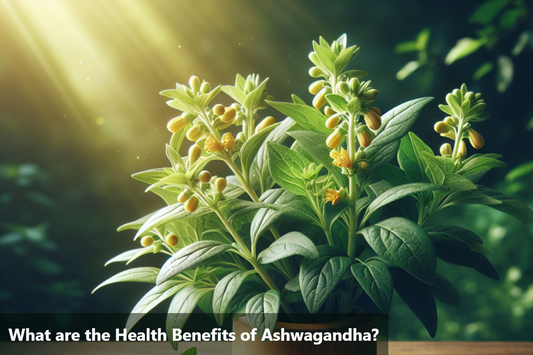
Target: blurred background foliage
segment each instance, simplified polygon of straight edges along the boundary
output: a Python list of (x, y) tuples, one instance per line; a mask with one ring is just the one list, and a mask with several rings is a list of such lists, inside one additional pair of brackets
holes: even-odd
[[(116, 227), (164, 205), (155, 195), (143, 195), (143, 184), (130, 178), (131, 173), (167, 165), (163, 144), (171, 137), (164, 126), (176, 114), (157, 93), (196, 75), (214, 85), (233, 83), (236, 72), (246, 75), (254, 72), (269, 78), (268, 91), (279, 101), (289, 101), (292, 92), (312, 102), (308, 92), (311, 42), (321, 35), (330, 40), (343, 33), (362, 49), (356, 61), (357, 69), (367, 70), (373, 85), (381, 91), (377, 105), (384, 111), (408, 99), (434, 95), (437, 103), (425, 110), (413, 130), (436, 151), (444, 141), (432, 129), (434, 123), (444, 117), (436, 105), (444, 102), (444, 95), (465, 81), (471, 91), (483, 93), (492, 117), (478, 129), (485, 138), (484, 153), (501, 153), (510, 167), (489, 173), (482, 183), (532, 203), (533, 156), (531, 88), (533, 48), (531, 2), (510, 0), (466, 1), (385, 0), (363, 1), (274, 0), (262, 2), (240, 0), (168, 1), (158, 0), (68, 1), (0, 0), (0, 248), (0, 312), (129, 312), (146, 290), (139, 284), (110, 287), (90, 296), (90, 291), (101, 281), (123, 269), (121, 264), (103, 268), (104, 261), (135, 245), (130, 234), (116, 234)], [(494, 253), (488, 256), (503, 280), (498, 282), (487, 279), (472, 270), (440, 264), (439, 271), (457, 285), (462, 295), (462, 304), (454, 309), (440, 304), (437, 340), (529, 340), (533, 329), (533, 256), (532, 227), (483, 206), (455, 207), (442, 214), (440, 222), (461, 225), (478, 233)], [(420, 340), (429, 338), (422, 326), (397, 296), (391, 317), (391, 339)], [(158, 256), (147, 256), (131, 265), (162, 264)], [(282, 119), (272, 109), (264, 113)]]

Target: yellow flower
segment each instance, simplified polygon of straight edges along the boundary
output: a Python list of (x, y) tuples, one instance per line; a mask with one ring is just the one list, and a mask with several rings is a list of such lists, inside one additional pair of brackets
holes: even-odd
[(211, 135), (206, 139), (205, 143), (204, 148), (205, 151), (210, 153), (217, 152), (222, 152), (222, 148), (219, 143), (213, 135)]
[(328, 189), (326, 193), (325, 192), (326, 200), (327, 201), (331, 201), (332, 205), (336, 205), (339, 201), (341, 197), (338, 191), (337, 191), (333, 189)]
[(347, 168), (351, 169), (353, 166), (351, 161), (348, 155), (348, 153), (345, 149), (341, 147), (341, 152), (337, 152), (336, 150), (332, 150), (330, 153), (330, 157), (334, 159), (333, 164), (334, 165), (341, 168)]
[(222, 144), (224, 148), (228, 149), (228, 151), (232, 149), (234, 147), (235, 143), (235, 141), (231, 133), (229, 132), (228, 132), (224, 134), (222, 138)]

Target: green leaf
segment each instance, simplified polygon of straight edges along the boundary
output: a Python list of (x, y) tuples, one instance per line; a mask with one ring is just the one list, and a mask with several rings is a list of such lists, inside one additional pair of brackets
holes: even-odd
[(369, 168), (365, 174), (368, 175), (380, 169), (385, 164), (395, 155), (400, 144), (400, 139), (405, 135), (420, 113), (421, 109), (434, 98), (426, 97), (409, 101), (398, 106), (389, 111), (382, 116), (383, 121), (382, 126), (377, 132), (377, 136), (365, 150), (369, 164)]
[(419, 68), (423, 65), (418, 61), (411, 61), (407, 63), (397, 72), (396, 76), (397, 80), (402, 81), (413, 73)]
[[(197, 289), (192, 285), (187, 285), (187, 286), (179, 290), (175, 295), (169, 307), (166, 322), (166, 331), (171, 344), (176, 351), (178, 347), (178, 342), (173, 341), (172, 338), (173, 329), (183, 329), (189, 317), (203, 296), (212, 291), (212, 289)], [(188, 349), (184, 354), (192, 349)], [(194, 353), (196, 355), (196, 349)]]
[(257, 272), (254, 270), (245, 271), (238, 270), (227, 275), (218, 282), (215, 288), (213, 299), (213, 308), (215, 319), (220, 326), (223, 324), (226, 312), (231, 301), (238, 291), (241, 285), (248, 275)]
[(494, 168), (498, 168), (507, 166), (507, 164), (503, 162), (493, 158), (484, 156), (480, 156), (472, 158), (463, 165), (463, 167), (456, 173), (464, 175), (471, 174), (484, 170)]
[(366, 228), (361, 231), (368, 243), (377, 254), (387, 260), (401, 267), (414, 276), (427, 284), (433, 284), (435, 280), (436, 266), (436, 262), (435, 249), (429, 236), (425, 230), (413, 221), (403, 218), (393, 217)]
[(150, 232), (154, 228), (176, 221), (180, 219), (196, 217), (200, 216), (204, 214), (209, 213), (209, 209), (205, 207), (199, 207), (196, 211), (192, 212), (186, 211), (183, 204), (178, 203), (162, 208), (148, 218), (142, 226), (138, 231), (134, 239), (136, 239)]
[(120, 226), (117, 230), (119, 232), (131, 229), (136, 230), (140, 229), (145, 222), (151, 218), (157, 211), (155, 211), (135, 221), (130, 222)]
[(429, 235), (435, 246), (436, 253), (437, 257), (446, 262), (456, 265), (472, 268), (484, 275), (495, 280), (499, 280), (499, 276), (487, 258), (482, 254), (472, 250), (468, 244), (457, 239), (449, 236), (443, 233), (436, 233), (430, 232)]
[(479, 80), (484, 76), (489, 73), (493, 68), (493, 63), (491, 62), (485, 62), (479, 67), (473, 75), (474, 80), (478, 81)]
[(434, 338), (437, 328), (437, 311), (434, 297), (430, 287), (426, 284), (418, 280), (403, 270), (398, 268), (390, 268), (390, 270), (394, 280), (394, 287), (397, 293), (411, 310), (420, 320), (427, 330), (430, 336)]
[(532, 174), (533, 174), (533, 161), (529, 161), (529, 162), (524, 163), (514, 168), (505, 176), (505, 180), (509, 182), (512, 182), (524, 177), (526, 177)]
[(324, 48), (314, 41), (313, 42), (313, 46), (315, 51), (318, 56), (323, 68), (331, 73), (334, 73), (334, 62), (337, 57), (331, 50), (330, 48)]
[(302, 179), (294, 174), (292, 170), (302, 173), (304, 169), (308, 167), (311, 163), (308, 159), (294, 151), (286, 147), (274, 142), (268, 142), (267, 148), (269, 159), (269, 167), (273, 180), (283, 188), (295, 194), (303, 196), (308, 196), (305, 183)]
[(412, 144), (408, 136), (404, 136), (401, 140), (401, 143), (398, 151), (397, 158), (399, 164), (401, 168), (405, 173), (409, 181), (417, 181), (422, 182), (426, 180), (425, 175), (425, 160), (419, 158), (415, 152)]
[(449, 65), (460, 59), (465, 57), (475, 52), (480, 48), (487, 43), (488, 39), (484, 37), (478, 39), (474, 39), (466, 37), (457, 41), (455, 45), (448, 53), (445, 59), (445, 64)]
[(519, 20), (523, 17), (527, 17), (527, 11), (523, 8), (512, 8), (506, 10), (500, 17), (499, 21), (499, 25), (500, 29), (505, 30), (509, 30), (516, 26)]
[(351, 271), (359, 284), (380, 310), (384, 313), (389, 313), (392, 300), (394, 286), (392, 276), (385, 264), (377, 260), (371, 260), (364, 263), (356, 263), (351, 266)]
[(356, 46), (352, 46), (352, 47), (345, 48), (345, 49), (341, 51), (339, 55), (334, 61), (334, 70), (336, 74), (341, 73), (344, 68), (349, 64), (351, 60), (353, 60), (358, 53), (360, 49)]
[(258, 237), (272, 226), (284, 216), (297, 221), (302, 221), (309, 224), (318, 224), (314, 211), (310, 208), (305, 200), (301, 197), (293, 194), (288, 191), (281, 189), (272, 189), (266, 191), (261, 197), (261, 201), (266, 203), (279, 205), (279, 209), (262, 208), (257, 212), (252, 221), (250, 229), (251, 240), (254, 245)]
[(418, 51), (425, 51), (431, 34), (431, 29), (426, 27), (419, 33), (417, 37), (416, 44)]
[(395, 52), (398, 54), (418, 51), (418, 49), (417, 42), (413, 41), (405, 41), (400, 43), (395, 46)]
[(97, 290), (106, 285), (119, 282), (134, 282), (151, 283), (155, 283), (157, 276), (159, 272), (159, 268), (151, 267), (137, 267), (139, 268), (134, 268), (123, 271), (115, 275), (98, 285), (91, 293), (93, 293)]
[(276, 123), (265, 128), (259, 132), (255, 134), (246, 141), (241, 148), (240, 153), (241, 164), (243, 168), (243, 172), (247, 174), (250, 172), (250, 168), (260, 148), (272, 130), (273, 131), (277, 126), (278, 128), (279, 123)]
[[(337, 204), (333, 205), (330, 203), (326, 203), (324, 207), (324, 218), (326, 226), (331, 230), (333, 224), (350, 206), (354, 205), (346, 200), (342, 199)], [(361, 199), (359, 199), (357, 208), (360, 208)]]
[(184, 170), (185, 170), (185, 164), (183, 160), (179, 154), (171, 145), (167, 144), (166, 147), (166, 153), (167, 157), (171, 163), (174, 170), (176, 171), (180, 168)]
[(457, 191), (450, 194), (442, 204), (443, 208), (455, 205), (466, 204), (478, 204), (490, 206), (495, 205), (501, 205), (501, 202), (495, 199), (485, 195), (476, 189), (476, 190), (461, 191)]
[(184, 187), (188, 186), (189, 182), (186, 176), (186, 174), (182, 173), (177, 173), (168, 176), (162, 179), (158, 182), (153, 184), (148, 188), (145, 190), (148, 191), (154, 187), (158, 187), (167, 185), (171, 185), (179, 187)]
[(261, 338), (266, 328), (273, 332), (277, 321), (280, 304), (280, 292), (277, 290), (271, 290), (257, 295), (249, 300), (246, 306), (246, 313), (251, 327), (257, 329), (257, 333)]
[(307, 130), (329, 134), (331, 132), (325, 125), (327, 118), (321, 111), (313, 107), (304, 104), (288, 103), (270, 101), (266, 100), (267, 103), (280, 112), (290, 117), (301, 127), (305, 130)]
[[(193, 348), (190, 348), (183, 352), (181, 355), (197, 355), (197, 348), (195, 347), (191, 347)], [(177, 349), (178, 348), (174, 349), (177, 350)]]
[(299, 278), (300, 282), (301, 290), (305, 303), (310, 313), (315, 314), (326, 300), (342, 279), (345, 273), (352, 263), (351, 259), (345, 256), (338, 256), (338, 252), (332, 252), (335, 248), (328, 248), (328, 246), (318, 246), (320, 257), (316, 259), (305, 258), (301, 265)]
[(266, 249), (261, 252), (258, 257), (258, 261), (262, 264), (266, 264), (295, 255), (300, 255), (310, 259), (315, 259), (319, 257), (318, 250), (312, 241), (305, 235), (299, 232), (289, 232), (274, 242)]
[(364, 77), (368, 75), (368, 72), (361, 70), (348, 70), (341, 74), (345, 75), (350, 78), (360, 78)]
[(448, 280), (441, 275), (437, 273), (435, 284), (430, 286), (432, 292), (435, 298), (441, 302), (447, 305), (455, 307), (459, 305), (461, 301), (461, 296), (459, 292), (453, 284)]
[(511, 83), (513, 79), (514, 73), (514, 65), (512, 59), (504, 55), (499, 55), (497, 59), (496, 82), (498, 92), (502, 93), (506, 91), (508, 87)]
[(433, 182), (436, 184), (443, 184), (447, 175), (453, 173), (455, 166), (452, 159), (446, 157), (438, 156), (434, 156), (431, 151), (431, 154), (426, 151), (422, 151), (421, 155), (425, 162), (427, 167), (428, 174)]
[[(395, 166), (389, 164), (385, 164), (380, 170), (379, 173), (380, 177), (394, 186), (397, 186), (409, 183), (406, 173), (403, 170)], [(400, 149), (401, 151), (401, 146)]]
[(298, 274), (285, 284), (285, 289), (292, 292), (297, 292), (301, 290), (299, 282), (299, 274)]
[(331, 149), (326, 144), (327, 135), (322, 133), (303, 131), (294, 131), (294, 132), (287, 133), (298, 142), (312, 158), (316, 159), (316, 162), (323, 165), (333, 176), (338, 187), (347, 186), (348, 184), (348, 179), (346, 175), (342, 174), (342, 170), (332, 164), (333, 161), (330, 156)]
[(149, 248), (136, 248), (138, 249), (133, 249), (122, 253), (117, 256), (116, 256), (105, 263), (105, 266), (112, 263), (117, 262), (127, 261), (127, 262), (131, 261), (134, 257), (136, 258), (140, 256), (148, 253), (153, 252), (153, 250)]
[(504, 7), (508, 5), (509, 1), (495, 0), (489, 0), (480, 4), (475, 10), (471, 16), (468, 21), (471, 23), (474, 23), (482, 25), (487, 25), (494, 20)]
[(153, 169), (133, 174), (132, 177), (137, 180), (150, 184), (158, 183), (161, 180), (169, 176), (170, 175), (168, 171), (163, 168), (156, 168), (158, 169)]
[(241, 90), (233, 86), (224, 86), (220, 89), (237, 102), (243, 105), (246, 99), (246, 94)]
[(415, 194), (425, 192), (442, 190), (446, 190), (445, 186), (427, 183), (411, 183), (391, 188), (380, 195), (369, 205), (365, 214), (365, 219), (378, 209), (388, 204), (405, 197)]
[(251, 92), (247, 95), (243, 105), (245, 107), (252, 109), (256, 108), (266, 96), (265, 89), (267, 83), (269, 79), (270, 78), (266, 78), (264, 81)]
[(471, 231), (467, 229), (461, 227), (450, 225), (436, 225), (438, 226), (433, 226), (426, 229), (428, 233), (439, 234), (449, 238), (454, 238), (464, 242), (470, 245), (475, 244), (483, 244), (482, 239), (478, 235)]
[(170, 281), (164, 284), (155, 286), (138, 302), (132, 311), (127, 321), (126, 328), (129, 330), (147, 313), (159, 304), (175, 294), (186, 285), (181, 281)]
[(344, 97), (334, 94), (326, 94), (326, 99), (330, 105), (333, 109), (334, 110), (338, 112), (345, 112), (346, 110), (347, 103)]
[(186, 133), (191, 126), (192, 128), (192, 124), (188, 124), (180, 130), (172, 134), (171, 140), (170, 141), (170, 145), (175, 151), (179, 153), (182, 143), (186, 135)]
[(501, 204), (488, 205), (491, 207), (514, 217), (524, 224), (528, 224), (533, 222), (533, 211), (523, 202), (519, 200), (495, 190), (477, 184), (478, 191), (484, 195), (501, 202)]
[(211, 240), (207, 240), (203, 241), (199, 241), (189, 245), (179, 250), (168, 259), (162, 267), (157, 279), (157, 284), (160, 285), (175, 276), (187, 270), (192, 269), (213, 258), (233, 248), (231, 245)]
[(521, 33), (512, 51), (512, 55), (516, 57), (517, 56), (522, 52), (530, 41), (530, 34), (531, 33), (526, 30)]

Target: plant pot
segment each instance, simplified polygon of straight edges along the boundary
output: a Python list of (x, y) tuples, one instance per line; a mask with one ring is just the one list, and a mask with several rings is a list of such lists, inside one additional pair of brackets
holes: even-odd
[[(247, 317), (243, 316), (235, 320), (233, 324), (233, 330), (237, 339), (233, 342), (233, 355), (308, 355), (312, 354), (343, 355), (370, 355), (377, 354), (377, 344), (373, 341), (369, 342), (357, 341), (324, 341), (320, 345), (316, 345), (311, 341), (261, 341), (260, 336), (256, 336), (256, 341), (242, 341), (241, 334), (245, 332), (249, 333), (253, 330), (248, 321)], [(292, 323), (278, 322), (273, 333), (278, 332), (283, 328), (285, 332), (308, 332), (312, 333), (321, 332), (339, 332), (343, 333), (347, 331), (351, 328), (357, 328), (357, 332), (372, 332), (372, 328), (376, 328), (376, 317), (369, 315), (358, 315), (339, 321), (324, 323)]]

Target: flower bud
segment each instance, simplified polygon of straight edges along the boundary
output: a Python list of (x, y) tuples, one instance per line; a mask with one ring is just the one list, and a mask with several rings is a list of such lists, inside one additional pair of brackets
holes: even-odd
[(481, 99), (482, 99), (482, 95), (481, 93), (477, 93), (476, 95), (475, 93), (475, 100), (477, 101)]
[(349, 80), (349, 85), (351, 89), (355, 96), (357, 94), (359, 90), (361, 85), (359, 80), (357, 78), (353, 78)]
[(255, 133), (257, 133), (269, 126), (277, 122), (274, 117), (270, 116), (269, 116), (264, 119), (256, 126)]
[(369, 165), (367, 161), (360, 161), (359, 164), (359, 166), (362, 172), (364, 172), (368, 169)]
[(382, 116), (382, 113), (380, 109), (376, 107), (369, 107), (369, 109), (374, 111), (380, 116)]
[(339, 92), (343, 95), (347, 95), (350, 91), (350, 89), (347, 83), (343, 81), (342, 81), (338, 83), (336, 87), (338, 92)]
[(184, 191), (180, 193), (178, 197), (178, 202), (183, 203), (185, 203), (189, 198), (188, 192)]
[(325, 124), (328, 129), (333, 129), (338, 126), (342, 118), (341, 114), (337, 114), (328, 118)]
[(197, 141), (202, 136), (202, 132), (199, 125), (195, 125), (189, 129), (186, 134), (187, 139), (191, 141)]
[(141, 239), (141, 245), (144, 247), (148, 247), (152, 245), (154, 241), (153, 237), (151, 236), (146, 236)]
[(169, 234), (166, 238), (166, 242), (169, 246), (173, 247), (177, 245), (179, 241), (179, 238), (174, 234)]
[(365, 93), (364, 98), (368, 100), (376, 100), (379, 95), (379, 91), (374, 89), (370, 89), (372, 90), (369, 90)]
[(201, 155), (201, 148), (195, 144), (189, 148), (189, 152), (188, 154), (189, 158), (189, 162), (191, 165), (195, 163)]
[(317, 78), (323, 76), (324, 74), (320, 68), (316, 67), (312, 67), (309, 71), (309, 75), (314, 78)]
[(444, 119), (444, 121), (445, 123), (450, 126), (455, 127), (457, 124), (452, 116), (449, 116)]
[(228, 132), (224, 134), (222, 138), (222, 143), (223, 147), (227, 149), (228, 151), (232, 149), (234, 147), (235, 143), (235, 141), (233, 137), (231, 132)]
[(205, 151), (210, 153), (217, 152), (223, 152), (223, 148), (221, 147), (219, 143), (213, 135), (211, 135), (206, 139), (205, 143), (204, 148)]
[(475, 97), (475, 95), (472, 91), (468, 91), (470, 92), (467, 92), (465, 96), (465, 100), (469, 100), (470, 102), (474, 101)]
[(219, 193), (223, 192), (227, 185), (226, 179), (222, 177), (216, 179), (215, 184), (218, 193), (219, 191)]
[(327, 92), (325, 87), (314, 97), (313, 102), (313, 106), (317, 109), (321, 109), (327, 102), (326, 98), (325, 97)]
[(324, 110), (325, 115), (328, 117), (329, 117), (335, 114), (337, 112), (330, 107), (331, 106), (326, 106)]
[(199, 201), (197, 197), (195, 196), (193, 196), (186, 202), (185, 206), (185, 210), (189, 212), (194, 212), (197, 208), (199, 204)]
[(225, 113), (221, 116), (222, 121), (227, 122), (225, 123), (232, 121), (236, 116), (236, 111), (234, 108), (230, 107), (229, 107), (225, 109)]
[(474, 147), (476, 149), (481, 149), (484, 145), (484, 140), (482, 136), (476, 131), (472, 129), (469, 129), (468, 132), (469, 132), (469, 136), (468, 138), (473, 148)]
[(202, 94), (206, 94), (210, 92), (211, 91), (211, 87), (209, 83), (208, 82), (204, 82), (201, 84), (200, 91)]
[(451, 129), (449, 125), (442, 121), (438, 121), (434, 126), (434, 130), (438, 133), (443, 134), (450, 132)]
[(236, 142), (239, 142), (244, 143), (246, 140), (245, 136), (243, 132), (239, 132), (236, 137)]
[(314, 95), (318, 94), (322, 89), (324, 87), (324, 83), (326, 83), (322, 80), (320, 80), (313, 83), (309, 86), (309, 92)]
[(222, 104), (218, 104), (213, 107), (213, 111), (215, 115), (220, 116), (224, 115), (225, 111), (225, 107)]
[(365, 122), (370, 129), (375, 130), (379, 129), (380, 128), (382, 123), (381, 118), (381, 116), (375, 111), (370, 109), (364, 114), (364, 118)]
[(466, 158), (467, 154), (466, 142), (465, 144), (464, 140), (461, 140), (460, 144), (459, 145), (459, 154), (462, 158), (462, 159)]
[(446, 143), (440, 147), (440, 154), (445, 157), (450, 157), (452, 154), (452, 148), (450, 144)]
[(242, 110), (242, 106), (241, 105), (237, 103), (234, 103), (229, 106), (233, 108), (238, 112)]
[(203, 170), (199, 175), (199, 181), (202, 183), (209, 183), (212, 177), (212, 176), (209, 171)]
[(326, 141), (327, 146), (332, 149), (333, 149), (337, 148), (343, 139), (344, 137), (344, 135), (340, 133), (338, 129), (333, 132), (333, 133), (329, 135)]
[(357, 138), (362, 147), (368, 147), (372, 141), (372, 139), (375, 137), (372, 137), (372, 133), (366, 127), (362, 127), (362, 129), (358, 130), (357, 134)]
[(187, 122), (183, 116), (179, 116), (169, 121), (167, 125), (167, 129), (171, 132), (174, 133), (182, 129), (186, 126)]
[(215, 125), (216, 128), (220, 130), (223, 130), (230, 126), (236, 122), (236, 120), (235, 119), (228, 122), (227, 123), (221, 120), (217, 123)]
[(200, 79), (196, 76), (191, 76), (191, 78), (189, 80), (189, 85), (191, 89), (194, 94), (197, 94), (200, 88), (201, 84)]

